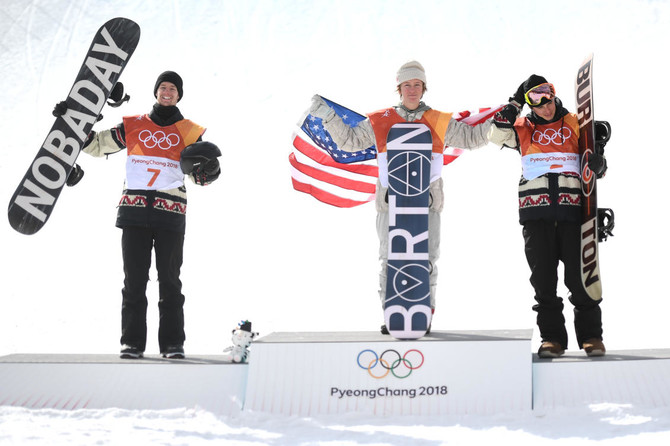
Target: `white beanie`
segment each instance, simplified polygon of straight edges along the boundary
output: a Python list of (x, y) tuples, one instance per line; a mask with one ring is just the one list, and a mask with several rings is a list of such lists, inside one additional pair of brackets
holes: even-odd
[(402, 65), (399, 69), (397, 73), (396, 80), (398, 85), (406, 81), (414, 79), (418, 79), (422, 81), (425, 86), (426, 82), (426, 78), (425, 71), (423, 67), (419, 62), (415, 61), (411, 61)]

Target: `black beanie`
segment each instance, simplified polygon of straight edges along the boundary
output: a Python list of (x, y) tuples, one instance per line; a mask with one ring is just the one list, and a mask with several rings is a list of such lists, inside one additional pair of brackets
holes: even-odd
[(547, 82), (547, 81), (544, 77), (537, 75), (533, 74), (525, 81), (524, 86), (524, 93), (526, 93), (532, 88)]
[(154, 96), (157, 97), (157, 91), (159, 87), (162, 82), (169, 82), (175, 85), (178, 91), (179, 97), (178, 101), (182, 100), (183, 94), (183, 83), (182, 79), (176, 72), (172, 71), (165, 71), (159, 75), (155, 84), (154, 89)]

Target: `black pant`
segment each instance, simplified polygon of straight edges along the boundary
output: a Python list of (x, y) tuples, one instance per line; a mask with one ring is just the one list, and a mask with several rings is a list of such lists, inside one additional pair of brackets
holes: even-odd
[(146, 319), (147, 305), (146, 291), (151, 263), (153, 247), (155, 254), (159, 285), (159, 346), (162, 353), (168, 346), (182, 346), (185, 340), (183, 307), (185, 298), (181, 292), (180, 270), (183, 258), (184, 235), (178, 232), (134, 227), (124, 227), (122, 237), (122, 252), (125, 278), (122, 293), (122, 329), (121, 344), (126, 344), (144, 351), (146, 347), (147, 331)]
[(532, 307), (537, 313), (537, 322), (542, 341), (559, 342), (564, 348), (568, 348), (568, 340), (563, 313), (563, 300), (557, 296), (557, 287), (558, 277), (557, 270), (559, 261), (564, 263), (564, 283), (570, 292), (569, 301), (574, 305), (574, 322), (576, 336), (580, 349), (584, 341), (593, 338), (602, 339), (602, 327), (600, 301), (595, 301), (588, 296), (581, 282), (580, 244), (581, 230), (579, 223), (563, 222), (552, 222), (539, 220), (525, 222), (523, 229), (526, 257), (531, 270), (530, 282), (534, 288), (536, 304)]

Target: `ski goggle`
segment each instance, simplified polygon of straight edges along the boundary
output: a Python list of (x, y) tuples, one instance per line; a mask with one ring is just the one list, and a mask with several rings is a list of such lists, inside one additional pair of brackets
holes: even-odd
[(555, 89), (552, 83), (543, 83), (532, 88), (525, 93), (525, 97), (526, 103), (533, 107), (535, 106), (539, 106), (545, 97), (550, 102), (555, 96)]

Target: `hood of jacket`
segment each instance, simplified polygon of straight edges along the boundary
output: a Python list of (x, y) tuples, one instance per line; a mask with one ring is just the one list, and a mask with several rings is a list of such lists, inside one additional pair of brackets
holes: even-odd
[(401, 103), (394, 107), (397, 113), (404, 119), (409, 122), (412, 122), (421, 119), (424, 112), (431, 109), (431, 107), (427, 106), (422, 100), (416, 109), (410, 110)]

